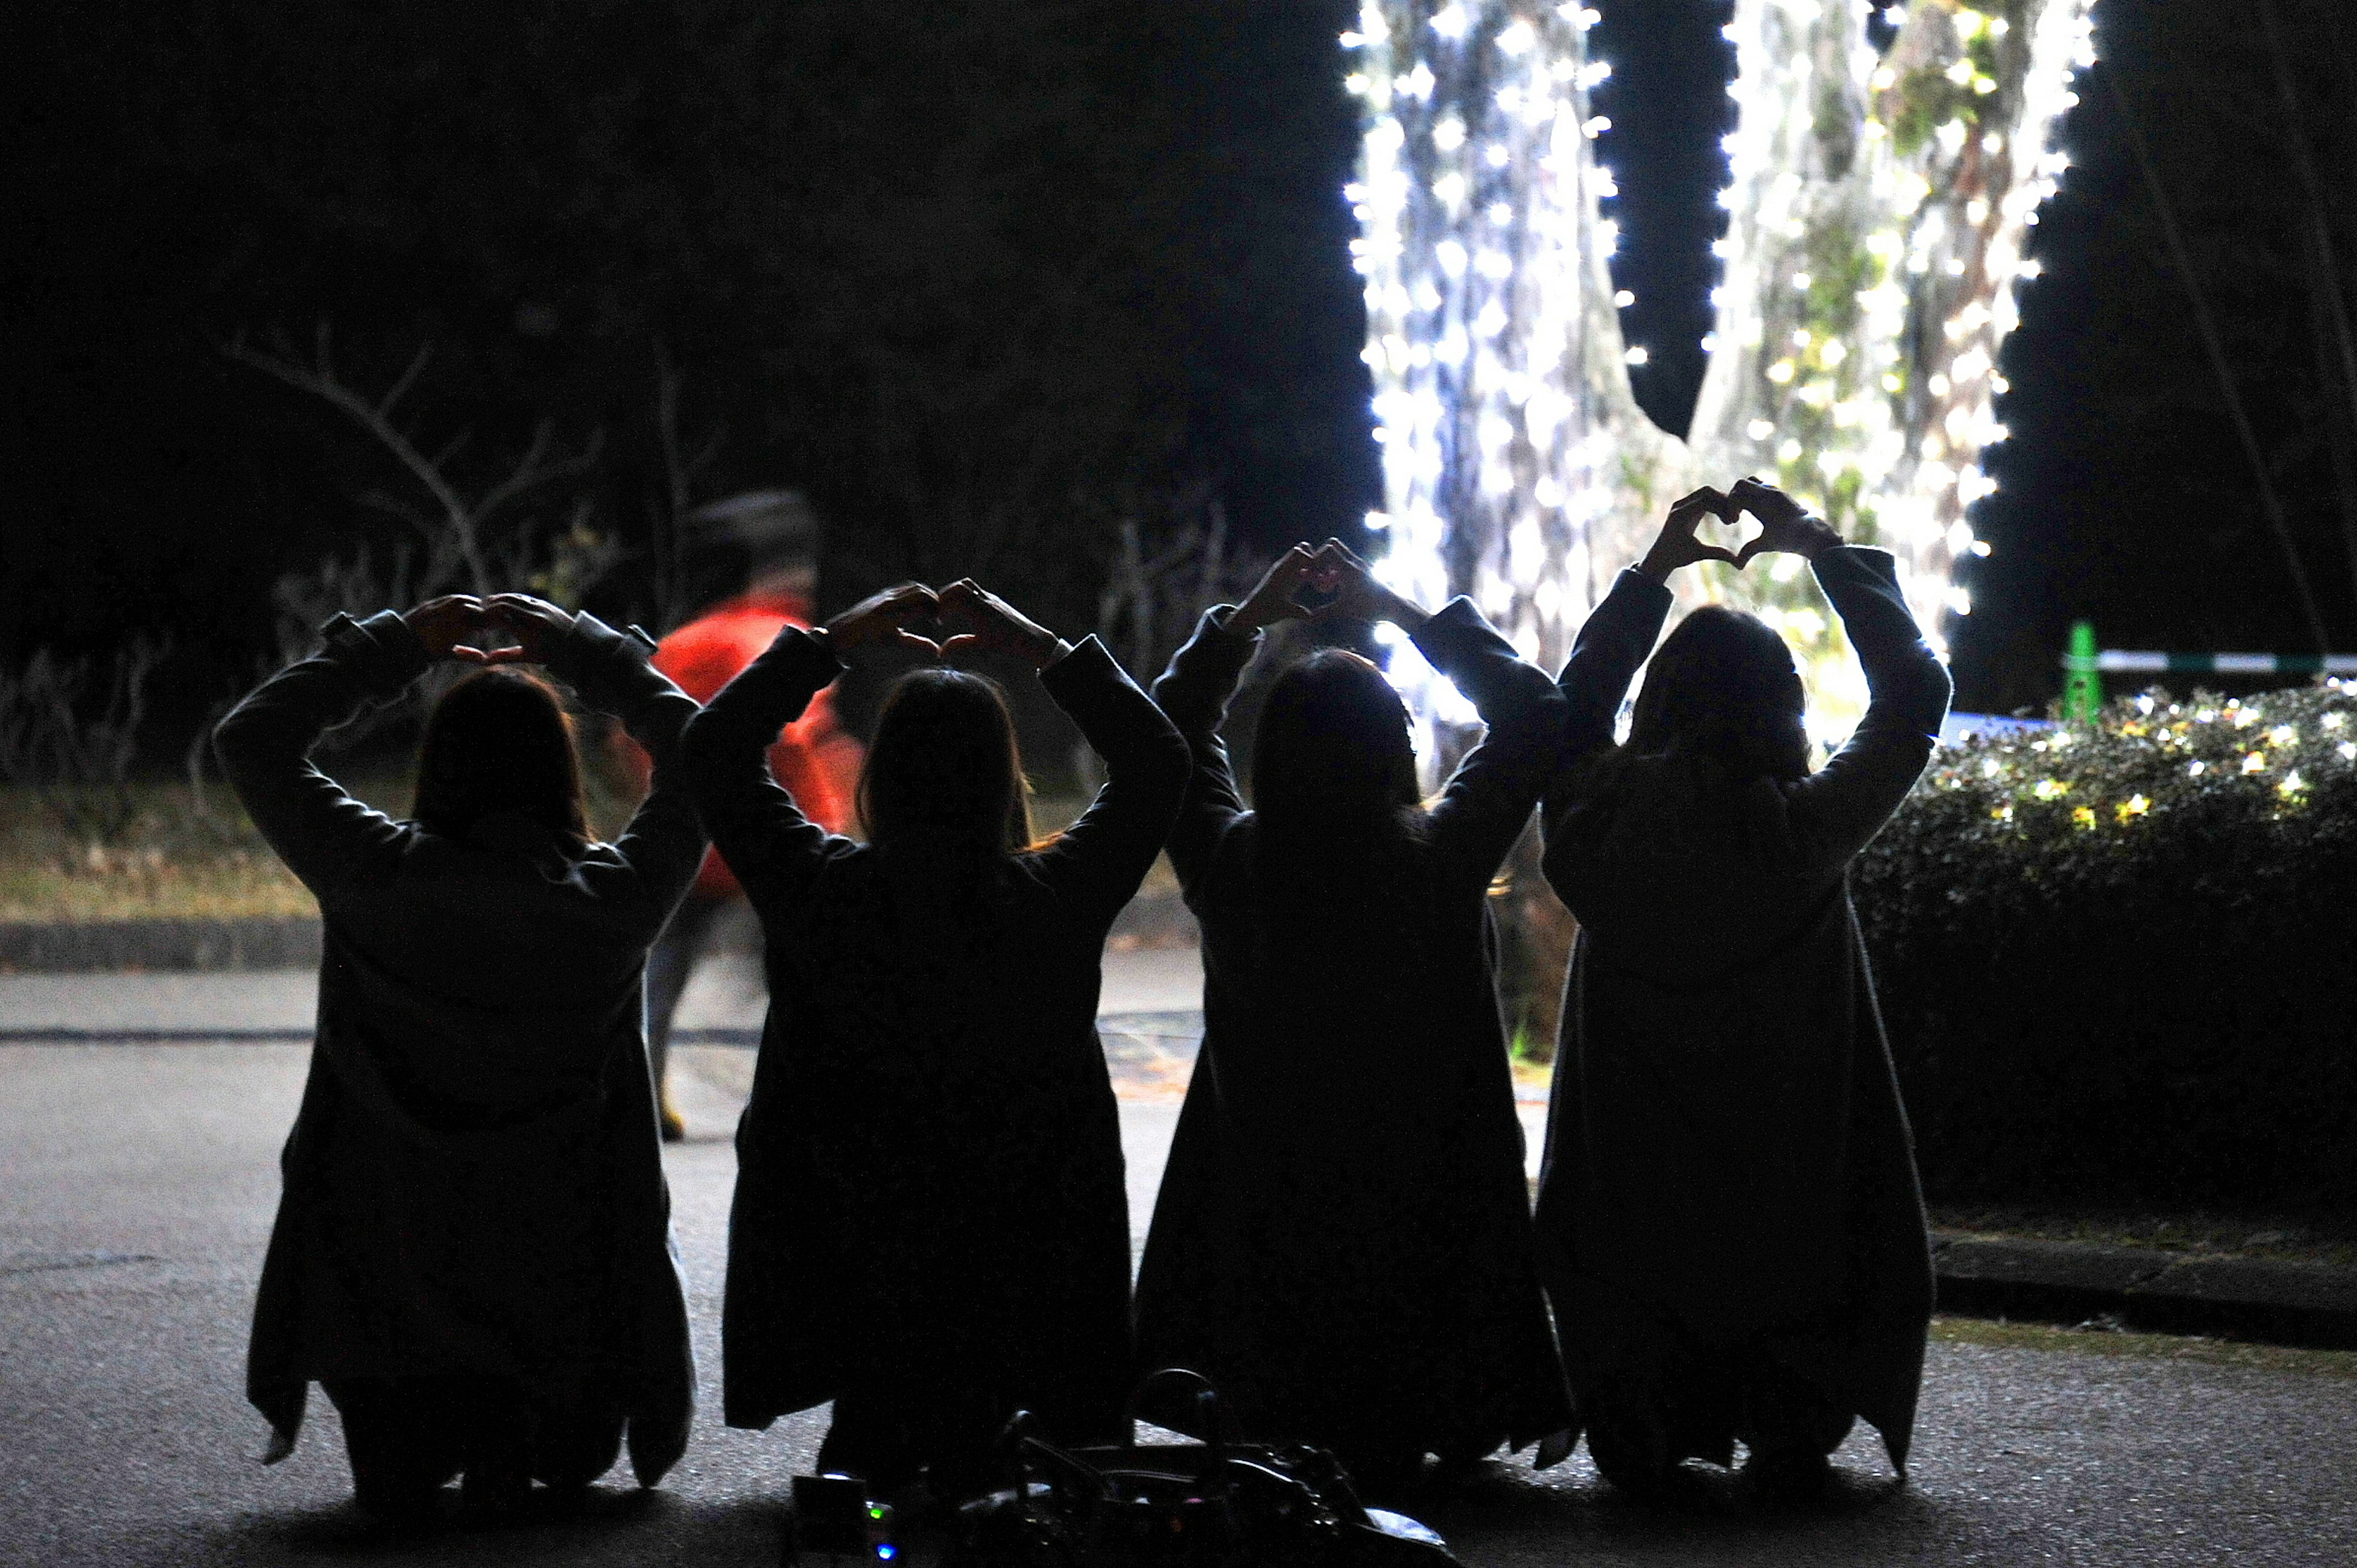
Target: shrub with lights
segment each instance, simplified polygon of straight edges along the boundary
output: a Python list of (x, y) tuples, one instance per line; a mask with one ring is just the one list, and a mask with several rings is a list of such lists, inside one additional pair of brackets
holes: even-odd
[(2357, 885), (2357, 683), (2337, 681), (2234, 701), (2152, 693), (2115, 703), (2094, 722), (1943, 748), (1908, 802), (1856, 865), (1852, 882), (1933, 1199), (2357, 1208), (2357, 962), (2351, 905)]

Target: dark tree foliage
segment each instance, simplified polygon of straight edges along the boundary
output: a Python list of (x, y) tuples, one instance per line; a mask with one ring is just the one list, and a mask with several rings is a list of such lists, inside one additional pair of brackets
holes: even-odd
[[(599, 524), (641, 548), (668, 486), (652, 413), (659, 363), (678, 367), (685, 442), (720, 441), (698, 494), (785, 483), (809, 490), (832, 523), (830, 599), (896, 575), (993, 575), (1068, 625), (1084, 626), (1123, 517), (1152, 533), (1216, 499), (1249, 542), (1344, 530), (1373, 500), (1359, 297), (1346, 252), (1355, 124), (1331, 66), (1347, 5), (1188, 0), (1141, 7), (1092, 0), (435, 0), (382, 8), (218, 1), (169, 7), (45, 8), (19, 19), (5, 303), (10, 360), (3, 653), (49, 641), (99, 644), (144, 621), (188, 624), (225, 666), (266, 640), (274, 575), (396, 529), (354, 503), (402, 477), (350, 424), (220, 354), (232, 333), (335, 329), (339, 367), (361, 390), (382, 390), (425, 343), (436, 352), (409, 403), (421, 447), (466, 437), (453, 467), (501, 472), (546, 417), (577, 447), (602, 433), (602, 459), (578, 489), (545, 498), (550, 519), (586, 499)], [(603, 592), (618, 613), (642, 609), (643, 572), (626, 567)]]
[[(2059, 687), (2058, 658), (2072, 618), (2093, 618), (2104, 646), (2185, 650), (2318, 651), (2262, 491), (2272, 485), (2334, 651), (2357, 649), (2357, 387), (2337, 334), (2357, 303), (2357, 26), (2344, 0), (2257, 0), (2236, 5), (2160, 0), (2096, 6), (2100, 66), (2081, 80), (2064, 140), (2074, 164), (2033, 235), (2045, 274), (2022, 289), (2023, 320), (2003, 356), (2012, 389), (1996, 408), (2013, 438), (1987, 455), (2001, 490), (1975, 510), (1975, 526), (1996, 552), (1969, 574), (1977, 608), (1954, 632), (1960, 707), (1996, 711), (2043, 703)], [(2222, 384), (2202, 347), (2195, 297), (2214, 320), (2231, 374)], [(2158, 180), (2191, 268), (2179, 267), (2150, 181)], [(2238, 400), (2260, 450), (2260, 477), (2235, 430)]]

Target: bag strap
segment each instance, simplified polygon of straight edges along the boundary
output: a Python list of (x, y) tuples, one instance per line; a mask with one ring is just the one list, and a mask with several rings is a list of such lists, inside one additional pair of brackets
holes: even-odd
[(1134, 1389), (1125, 1411), (1123, 1447), (1133, 1453), (1138, 1449), (1137, 1431), (1142, 1408), (1151, 1392), (1174, 1383), (1189, 1389), (1200, 1415), (1207, 1450), (1208, 1491), (1223, 1498), (1234, 1486), (1227, 1463), (1229, 1456), (1222, 1405), (1215, 1386), (1207, 1377), (1188, 1368), (1169, 1367), (1148, 1373)]
[(1035, 1416), (1028, 1411), (1017, 1410), (1002, 1430), (999, 1441), (1002, 1455), (1013, 1476), (1018, 1506), (1028, 1510), (1030, 1495), (1030, 1478), (1035, 1468), (1047, 1474), (1052, 1483), (1058, 1479), (1075, 1486), (1092, 1501), (1102, 1501), (1110, 1496), (1109, 1484), (1096, 1468), (1046, 1439)]

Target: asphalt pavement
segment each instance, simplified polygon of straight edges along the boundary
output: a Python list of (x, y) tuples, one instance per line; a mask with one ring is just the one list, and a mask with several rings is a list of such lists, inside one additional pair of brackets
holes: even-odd
[[(298, 1098), (307, 1053), (301, 1043), (250, 1037), (231, 1043), (0, 1043), (0, 1567), (299, 1563), (767, 1564), (778, 1560), (787, 1478), (813, 1459), (823, 1411), (750, 1434), (717, 1424), (718, 1311), (732, 1157), (727, 1140), (749, 1056), (708, 1045), (682, 1051), (680, 1084), (694, 1136), (667, 1155), (704, 1377), (698, 1425), (689, 1455), (659, 1491), (645, 1495), (609, 1477), (587, 1519), (482, 1533), (388, 1539), (352, 1512), (334, 1411), (319, 1399), (295, 1456), (269, 1470), (256, 1464), (265, 1432), (242, 1398), (242, 1355), (253, 1290), (277, 1192), (276, 1154)], [(1836, 1456), (1846, 1479), (1835, 1507), (1808, 1515), (1759, 1515), (1719, 1488), (1666, 1513), (1626, 1505), (1599, 1483), (1584, 1456), (1543, 1476), (1504, 1462), (1423, 1510), (1469, 1564), (2183, 1563), (2347, 1564), (2357, 1561), (2357, 1386), (2344, 1359), (2289, 1357), (2272, 1369), (2053, 1348), (2002, 1348), (1938, 1338), (1932, 1348), (1911, 1476), (1899, 1487), (1863, 1434)], [(308, 1010), (299, 979), (251, 977), (245, 993), (202, 977), (0, 977), (0, 1028), (21, 1028), (43, 1008), (134, 1032), (187, 1019), (191, 1029)], [(1177, 1106), (1170, 1085), (1143, 1084), (1123, 1099), (1135, 1230), (1141, 1234)], [(1183, 1010), (1190, 980), (1184, 955), (1115, 966), (1107, 1012), (1163, 1015)], [(726, 1011), (725, 973), (702, 978), (694, 1003)], [(171, 1007), (149, 979), (207, 983)]]

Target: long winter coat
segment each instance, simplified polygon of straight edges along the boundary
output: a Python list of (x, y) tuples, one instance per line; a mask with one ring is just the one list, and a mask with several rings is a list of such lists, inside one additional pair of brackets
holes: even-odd
[(1552, 686), (1459, 598), (1426, 622), (1415, 643), (1474, 703), (1491, 729), (1431, 809), (1421, 837), (1382, 870), (1338, 861), (1333, 877), (1277, 890), (1260, 876), (1261, 822), (1243, 806), (1218, 728), (1255, 643), (1225, 632), (1226, 608), (1211, 610), (1154, 690), (1193, 750), (1194, 775), (1168, 849), (1204, 940), (1206, 1033), (1169, 1155), (1138, 1283), (1141, 1363), (1192, 1366), (1214, 1377), (1246, 1428), (1271, 1438), (1308, 1438), (1357, 1456), (1477, 1455), (1558, 1430), (1569, 1417), (1535, 1266), (1522, 1137), (1496, 996), (1488, 889), (1553, 767), (1564, 710)]
[(642, 961), (693, 877), (705, 845), (673, 756), (694, 704), (647, 663), (648, 644), (582, 616), (550, 663), (590, 704), (617, 714), (655, 760), (653, 789), (618, 843), (583, 844), (518, 816), (492, 816), (462, 839), (389, 818), (351, 797), (307, 759), (322, 731), (405, 689), (427, 666), (424, 646), (394, 613), (359, 622), (253, 693), (218, 728), (216, 746), (231, 783), (266, 840), (318, 900), (325, 928), (316, 1041), (301, 1109), (283, 1155), (284, 1192), (260, 1286), (249, 1361), (249, 1398), (275, 1428), (273, 1459), (293, 1448), (312, 1380), (463, 1374), (508, 1380), (550, 1409), (624, 1416), (636, 1476), (652, 1486), (685, 1448), (694, 1370), (643, 1040)]
[[(1580, 925), (1568, 983), (1538, 1215), (1548, 1283), (1576, 1397), (1623, 1380), (1674, 1387), (1699, 1367), (1766, 1367), (1878, 1430), (1894, 1464), (1904, 1468), (1933, 1286), (1911, 1143), (1846, 886), (1846, 866), (1901, 801), (1925, 765), (1945, 712), (1951, 684), (1909, 615), (1887, 553), (1838, 547), (1815, 557), (1814, 573), (1864, 664), (1872, 700), (1856, 733), (1821, 771), (1792, 783), (1733, 779), (1701, 757), (1613, 753), (1614, 717), (1670, 607), (1665, 587), (1626, 571), (1584, 627), (1560, 681), (1569, 706), (1567, 764), (1545, 800), (1545, 872)], [(1727, 1462), (1738, 1412), (1684, 1405), (1670, 1437), (1676, 1453)]]
[(1109, 779), (1081, 820), (1041, 849), (984, 859), (920, 840), (874, 847), (824, 832), (770, 777), (762, 749), (840, 671), (820, 639), (789, 628), (691, 726), (687, 750), (704, 820), (763, 920), (770, 1000), (750, 1099), (740, 1123), (724, 1324), (726, 1422), (749, 1428), (838, 1396), (891, 1414), (912, 1465), (967, 1453), (1021, 1403), (1068, 1441), (1096, 1441), (1117, 1430), (1128, 1369), (1129, 1240), (1117, 1110), (1095, 1027), (1104, 939), (1157, 855), (1185, 784), (1185, 750), (1167, 721), (1093, 638), (1043, 671), (1041, 682), (1104, 759)]

